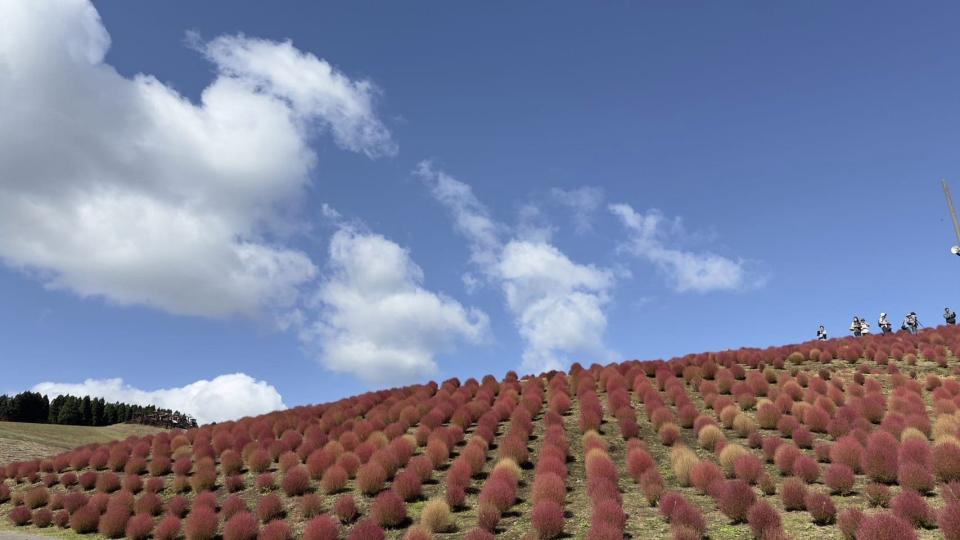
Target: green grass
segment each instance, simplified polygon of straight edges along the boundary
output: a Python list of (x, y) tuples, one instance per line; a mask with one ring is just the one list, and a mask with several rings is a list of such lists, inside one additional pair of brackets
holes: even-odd
[(131, 424), (119, 424), (101, 427), (77, 426), (8, 422), (0, 422), (0, 464), (11, 461), (44, 457), (91, 443), (123, 439), (132, 435), (141, 436), (162, 431), (158, 428)]

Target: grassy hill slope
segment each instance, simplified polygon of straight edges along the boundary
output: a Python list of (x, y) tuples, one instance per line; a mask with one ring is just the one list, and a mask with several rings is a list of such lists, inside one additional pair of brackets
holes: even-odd
[(149, 434), (158, 432), (163, 430), (154, 427), (128, 424), (98, 427), (9, 422), (0, 422), (0, 463), (48, 457), (73, 448), (91, 443), (102, 443), (134, 436), (140, 437)]

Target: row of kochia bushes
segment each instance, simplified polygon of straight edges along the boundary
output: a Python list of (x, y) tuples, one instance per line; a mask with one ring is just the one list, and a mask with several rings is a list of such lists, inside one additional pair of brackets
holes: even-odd
[[(202, 493), (221, 484), (230, 492), (254, 488), (270, 495), (279, 487), (290, 497), (298, 497), (315, 482), (323, 493), (338, 494), (352, 479), (362, 495), (383, 499), (370, 502), (370, 509), (383, 507), (374, 521), (390, 522), (389, 504), (416, 498), (426, 475), (445, 464), (454, 446), (462, 443), (466, 428), (476, 427), (461, 455), (483, 456), (482, 467), (499, 422), (510, 420), (509, 433), (497, 451), (501, 470), (514, 470), (508, 463), (524, 464), (529, 458), (524, 435), (529, 438), (531, 420), (516, 411), (526, 411), (530, 418), (543, 407), (543, 379), (519, 380), (512, 375), (500, 384), (491, 377), (459, 385), (459, 380), (368, 394), (333, 404), (310, 407), (198, 429), (82, 448), (47, 460), (8, 464), (0, 474), (14, 481), (102, 489), (94, 508), (108, 511), (100, 496), (114, 490), (133, 493), (138, 475), (173, 476), (170, 490)], [(885, 365), (889, 357), (909, 365), (919, 358), (943, 364), (960, 337), (956, 329), (939, 329), (908, 337), (879, 337), (758, 350), (747, 349), (686, 357), (669, 362), (625, 363), (612, 368), (573, 369), (570, 377), (550, 376), (548, 414), (569, 410), (570, 395), (555, 388), (576, 392), (581, 403), (580, 427), (584, 432), (601, 427), (603, 411), (595, 386), (606, 392), (607, 404), (622, 436), (636, 450), (639, 430), (629, 396), (629, 380), (663, 443), (676, 444), (682, 429), (692, 427), (719, 456), (726, 450), (724, 441), (709, 442), (720, 425), (748, 438), (749, 446), (781, 453), (784, 473), (807, 479), (816, 474), (808, 459), (790, 459), (791, 451), (815, 446), (815, 457), (829, 460), (829, 448), (811, 435), (849, 433), (864, 447), (875, 424), (898, 439), (911, 428), (926, 435), (947, 424), (960, 403), (956, 381), (928, 377), (924, 387), (932, 391), (939, 417), (933, 427), (917, 407), (914, 395), (921, 384), (897, 373), (894, 364), (887, 367), (897, 388), (887, 405), (874, 378), (861, 373), (845, 388), (841, 381), (799, 373), (794, 376), (772, 369), (752, 369), (867, 357)], [(948, 477), (956, 445), (938, 436), (930, 453), (932, 469), (942, 480)], [(899, 460), (895, 479), (923, 490), (923, 459)], [(685, 386), (696, 390), (717, 419), (700, 413), (686, 394)], [(757, 428), (776, 429), (792, 441), (785, 445), (761, 437)], [(449, 507), (458, 504), (458, 487), (448, 482), (444, 503)], [(835, 468), (829, 476), (841, 488), (847, 477), (843, 469)], [(337, 502), (346, 515), (351, 497), (343, 494)], [(646, 485), (652, 497), (657, 482), (650, 476)], [(603, 478), (604, 465), (593, 469), (595, 478)], [(389, 482), (390, 494), (381, 493)]]
[[(720, 368), (709, 373), (725, 391), (737, 393), (737, 379), (747, 379), (750, 396), (767, 395), (759, 402), (748, 399), (728, 400), (714, 382), (702, 380), (699, 373), (686, 368), (684, 378), (698, 389), (704, 402), (715, 409), (716, 420), (754, 447), (763, 449), (764, 456), (787, 478), (781, 485), (782, 504), (786, 510), (808, 510), (816, 524), (826, 525), (838, 520), (843, 534), (851, 539), (859, 527), (863, 527), (860, 537), (873, 537), (886, 527), (895, 532), (893, 537), (912, 537), (912, 527), (941, 527), (946, 538), (958, 538), (960, 522), (955, 494), (960, 492), (960, 447), (957, 442), (957, 396), (960, 385), (950, 379), (942, 381), (935, 375), (927, 376), (925, 388), (932, 391), (938, 419), (932, 427), (927, 416), (920, 382), (901, 376), (893, 365), (887, 369), (894, 387), (889, 404), (877, 379), (863, 376), (870, 368), (859, 370), (847, 390), (838, 378), (828, 387), (822, 371), (819, 377), (781, 375), (775, 388), (759, 372)], [(718, 455), (719, 466), (678, 445), (673, 449), (671, 463), (679, 481), (715, 498), (717, 507), (733, 520), (748, 520), (757, 539), (782, 536), (778, 513), (765, 501), (754, 502), (750, 484), (759, 484), (763, 493), (774, 495), (777, 485), (762, 469), (761, 460), (744, 447), (729, 441), (714, 419), (700, 412), (688, 397), (683, 381), (670, 370), (660, 369), (655, 372), (657, 382), (678, 409), (684, 427), (693, 427), (699, 444)], [(872, 480), (865, 492), (871, 504), (891, 507), (892, 513), (864, 519), (862, 511), (846, 510), (838, 517), (830, 495), (807, 487), (821, 478), (819, 461), (830, 463), (822, 477), (830, 494), (850, 494), (856, 474), (862, 473)], [(660, 429), (662, 443), (672, 445), (676, 440), (669, 431), (665, 437), (663, 427), (676, 420), (647, 377), (635, 380), (635, 389), (642, 399), (652, 424)], [(936, 480), (940, 480), (946, 508), (937, 513), (922, 496), (934, 490)], [(761, 437), (760, 428), (775, 429), (794, 440), (788, 443), (779, 437)], [(834, 443), (813, 440), (812, 433), (830, 433), (834, 438), (843, 433)], [(670, 520), (672, 497), (660, 508)], [(756, 422), (742, 410), (756, 405)], [(898, 483), (902, 490), (892, 498), (889, 483)], [(814, 458), (800, 451), (812, 445)], [(927, 439), (934, 436), (932, 449)]]

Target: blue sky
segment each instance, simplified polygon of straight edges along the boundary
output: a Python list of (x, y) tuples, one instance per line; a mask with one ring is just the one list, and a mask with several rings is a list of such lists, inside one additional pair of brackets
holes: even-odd
[[(689, 352), (789, 343), (811, 338), (819, 322), (841, 335), (853, 315), (920, 313), (922, 322), (937, 323), (944, 305), (957, 305), (953, 238), (938, 179), (947, 178), (960, 190), (958, 139), (958, 8), (951, 3), (741, 4), (607, 4), (293, 3), (280, 6), (249, 2), (161, 3), (93, 2), (100, 20), (79, 0), (67, 8), (39, 3), (47, 18), (12, 4), (0, 8), (21, 30), (0, 43), (0, 144), (0, 199), (8, 202), (0, 243), (0, 357), (5, 365), (4, 390), (78, 390), (197, 408), (197, 395), (254, 394), (263, 408), (323, 402), (376, 387), (426, 378), (462, 377), (618, 358), (667, 358)], [(263, 110), (223, 100), (215, 132), (175, 124), (209, 119), (202, 93), (217, 81), (238, 82)], [(257, 261), (281, 264), (266, 277), (247, 267), (238, 284), (218, 282), (218, 271), (237, 269), (210, 253), (250, 248)], [(160, 88), (185, 100), (194, 120), (146, 105)], [(303, 63), (291, 81), (275, 75), (283, 60)], [(170, 216), (186, 217), (219, 231), (178, 225)], [(461, 220), (489, 225), (489, 243)], [(71, 56), (76, 49), (107, 52), (101, 60)], [(253, 412), (229, 404), (210, 418)], [(682, 272), (699, 263), (704, 274), (684, 281)], [(256, 139), (240, 149), (229, 144), (243, 133)], [(96, 38), (98, 24), (109, 34), (109, 48)], [(38, 200), (44, 212), (30, 213), (22, 206)], [(640, 223), (626, 228), (624, 205)], [(217, 377), (235, 372), (249, 377), (225, 382)], [(89, 74), (113, 67), (112, 78)]]

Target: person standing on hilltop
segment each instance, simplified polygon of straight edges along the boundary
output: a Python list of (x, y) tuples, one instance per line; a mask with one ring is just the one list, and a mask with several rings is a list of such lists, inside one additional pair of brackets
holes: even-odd
[(916, 334), (920, 325), (917, 317), (915, 312), (911, 312), (906, 315), (901, 329), (908, 331), (912, 335)]
[(861, 336), (869, 336), (871, 332), (870, 329), (870, 325), (867, 319), (863, 317), (860, 318), (861, 332)]
[(824, 326), (820, 325), (817, 331), (817, 340), (820, 341), (825, 341), (829, 338), (827, 338), (827, 333)]
[(883, 335), (887, 335), (892, 333), (892, 324), (887, 318), (886, 313), (881, 313), (878, 321), (878, 325), (881, 330)]
[(855, 316), (851, 324), (850, 329), (854, 337), (861, 337), (861, 322), (859, 318)]
[(943, 316), (945, 320), (948, 325), (956, 325), (956, 313), (947, 306), (944, 311), (944, 315)]

